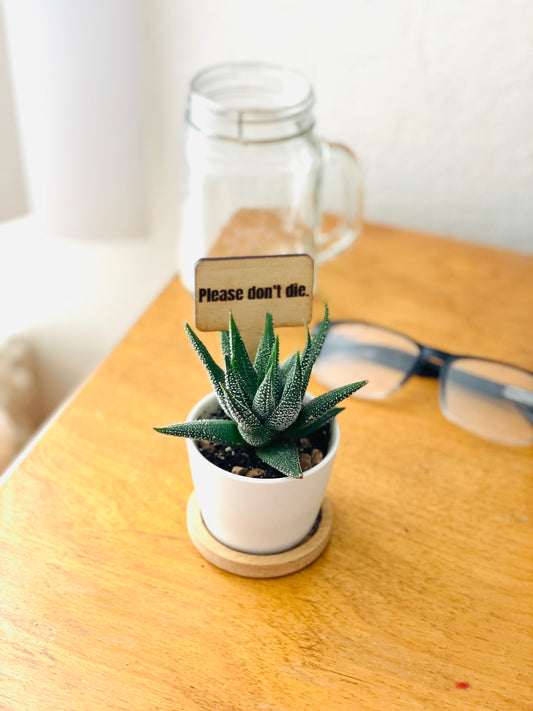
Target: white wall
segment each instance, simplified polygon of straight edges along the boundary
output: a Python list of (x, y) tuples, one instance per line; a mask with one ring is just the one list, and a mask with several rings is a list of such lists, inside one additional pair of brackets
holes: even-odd
[(533, 3), (529, 0), (291, 0), (252, 1), (248, 0), (157, 0), (151, 4), (160, 63), (158, 75), (161, 103), (159, 149), (164, 157), (160, 168), (170, 202), (180, 179), (173, 163), (164, 152), (164, 145), (174, 151), (178, 144), (188, 78), (203, 66), (225, 60), (264, 59), (300, 69), (314, 84), (317, 96), (318, 129), (321, 134), (348, 143), (358, 152), (366, 173), (366, 215), (370, 220), (407, 226), (520, 250), (532, 250), (533, 241), (533, 84), (530, 71), (533, 64)]
[[(100, 362), (174, 271), (180, 185), (179, 154), (188, 79), (202, 67), (224, 60), (263, 59), (298, 68), (313, 82), (317, 96), (318, 132), (349, 144), (359, 153), (366, 175), (366, 217), (371, 220), (417, 228), (526, 251), (531, 250), (533, 218), (533, 88), (531, 83), (533, 3), (527, 0), (286, 0), (139, 0), (142, 20), (144, 103), (148, 143), (147, 166), (151, 211), (150, 234), (139, 240), (69, 242), (41, 232), (34, 216), (0, 226), (0, 340), (12, 331), (28, 333), (36, 345), (42, 366), (46, 405), (54, 406)], [(3, 0), (17, 7), (29, 0)]]

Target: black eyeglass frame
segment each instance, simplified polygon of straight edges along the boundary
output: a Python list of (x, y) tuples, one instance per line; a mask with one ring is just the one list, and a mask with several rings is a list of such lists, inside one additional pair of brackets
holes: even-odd
[[(422, 344), (404, 333), (375, 323), (359, 320), (338, 320), (329, 322), (329, 328), (344, 325), (361, 325), (379, 329), (407, 340), (418, 349), (418, 355), (412, 364), (406, 369), (400, 366), (399, 370), (405, 370), (403, 378), (399, 381), (390, 394), (398, 390), (414, 375), (439, 380), (439, 398), (442, 410), (444, 387), (448, 372), (453, 363), (459, 360), (465, 360), (480, 361), (510, 367), (533, 377), (533, 372), (510, 363), (488, 358), (464, 354), (454, 354)], [(506, 386), (489, 381), (484, 378), (468, 373), (464, 373), (469, 385), (473, 387), (477, 383), (485, 393), (511, 401), (522, 408), (527, 408), (526, 415), (530, 421), (533, 421), (533, 399), (521, 396), (519, 387), (514, 393), (512, 386)], [(397, 349), (373, 345), (368, 348), (394, 351)], [(319, 326), (315, 326), (312, 330), (313, 334), (318, 330)]]

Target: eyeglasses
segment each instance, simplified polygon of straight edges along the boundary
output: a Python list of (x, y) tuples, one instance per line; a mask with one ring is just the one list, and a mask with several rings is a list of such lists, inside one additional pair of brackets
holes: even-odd
[(436, 378), (440, 381), (440, 408), (448, 420), (476, 435), (506, 444), (527, 446), (533, 443), (533, 373), (512, 365), (475, 357), (455, 355), (425, 346), (400, 333), (364, 322), (340, 321), (331, 323), (321, 352), (315, 364), (313, 373), (318, 380), (329, 387), (336, 387), (346, 382), (368, 378), (368, 384), (353, 396), (363, 399), (381, 399), (392, 395), (413, 375)]

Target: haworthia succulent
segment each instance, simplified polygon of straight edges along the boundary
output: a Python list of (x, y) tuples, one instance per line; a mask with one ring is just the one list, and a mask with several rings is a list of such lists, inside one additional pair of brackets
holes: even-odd
[(306, 343), (302, 353), (296, 352), (280, 366), (279, 361), (279, 340), (274, 332), (272, 314), (266, 314), (263, 332), (253, 364), (234, 319), (230, 314), (228, 331), (221, 332), (220, 340), (224, 359), (225, 371), (217, 364), (197, 335), (186, 325), (187, 334), (208, 373), (221, 407), (231, 420), (202, 420), (154, 429), (165, 434), (202, 439), (234, 445), (248, 444), (256, 448), (258, 456), (265, 462), (287, 476), (301, 477), (302, 473), (295, 441), (330, 422), (343, 408), (335, 407), (338, 403), (363, 386), (366, 381), (348, 384), (322, 395), (304, 404), (304, 397), (313, 366), (321, 350), (328, 328), (328, 310), (326, 305), (324, 318), (315, 336), (306, 331)]

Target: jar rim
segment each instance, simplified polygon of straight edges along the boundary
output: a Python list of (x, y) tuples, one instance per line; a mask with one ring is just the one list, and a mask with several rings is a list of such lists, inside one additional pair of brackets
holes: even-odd
[[(226, 138), (248, 140), (255, 127), (263, 126), (261, 135), (263, 140), (286, 138), (304, 133), (313, 127), (312, 108), (314, 104), (314, 93), (311, 85), (305, 77), (297, 71), (274, 64), (259, 62), (229, 62), (204, 68), (193, 77), (190, 84), (186, 118), (189, 124), (203, 133)], [(268, 124), (273, 126), (273, 135), (268, 134)]]

